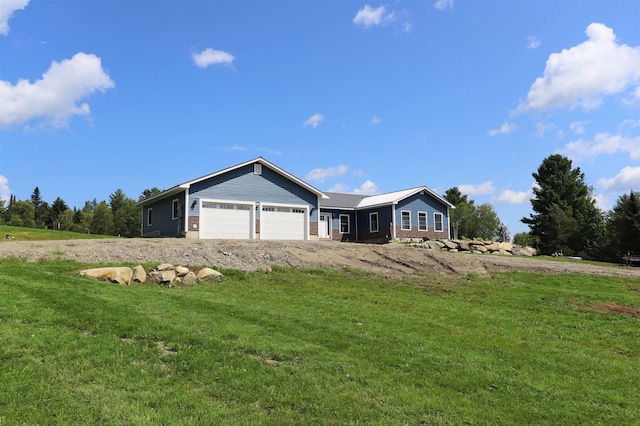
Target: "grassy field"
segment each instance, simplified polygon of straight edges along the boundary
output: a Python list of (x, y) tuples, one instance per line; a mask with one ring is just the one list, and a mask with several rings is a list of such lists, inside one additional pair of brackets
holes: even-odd
[(28, 228), (0, 225), (0, 243), (13, 240), (24, 241), (60, 240), (81, 239), (116, 238), (111, 236), (100, 235), (62, 231), (55, 231), (44, 229)]
[(432, 276), (386, 279), (352, 271), (306, 270), (275, 268), (271, 274), (226, 271), (226, 282), (173, 289), (152, 286), (120, 286), (79, 278), (74, 272), (83, 265), (70, 262), (28, 263), (17, 258), (0, 261), (0, 424), (235, 424), (438, 424), (640, 424), (640, 281), (575, 275), (497, 274), (490, 279)]

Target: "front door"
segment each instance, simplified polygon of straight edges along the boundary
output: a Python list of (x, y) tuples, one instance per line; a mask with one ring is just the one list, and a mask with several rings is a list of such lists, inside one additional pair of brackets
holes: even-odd
[(319, 214), (319, 238), (324, 239), (331, 239), (331, 214)]

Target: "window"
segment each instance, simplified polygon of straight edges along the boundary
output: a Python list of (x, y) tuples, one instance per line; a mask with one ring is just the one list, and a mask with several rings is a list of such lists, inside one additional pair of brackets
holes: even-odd
[(374, 213), (370, 213), (369, 217), (370, 223), (370, 233), (374, 233), (379, 231), (378, 218), (378, 214), (379, 213), (375, 212)]
[(147, 226), (152, 226), (152, 220), (153, 214), (152, 216), (153, 210), (154, 209), (150, 208), (147, 211)]
[(408, 211), (402, 211), (401, 214), (401, 229), (404, 230), (411, 230), (411, 221), (410, 212)]
[(426, 231), (428, 230), (427, 219), (427, 213), (425, 212), (418, 212), (418, 227), (419, 231)]
[(350, 220), (349, 215), (342, 215), (342, 213), (339, 217), (340, 223), (340, 233), (344, 234), (348, 234), (350, 231)]
[(261, 175), (262, 173), (262, 164), (256, 163), (254, 165), (254, 174), (257, 175)]
[(180, 217), (181, 217), (180, 206), (178, 198), (172, 201), (172, 219), (176, 219)]
[(443, 230), (443, 214), (441, 213), (434, 213), (434, 231), (438, 232), (442, 232)]

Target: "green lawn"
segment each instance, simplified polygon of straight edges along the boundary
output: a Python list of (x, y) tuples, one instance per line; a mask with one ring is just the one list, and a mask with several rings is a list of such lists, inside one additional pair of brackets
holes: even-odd
[[(0, 260), (0, 424), (274, 424), (550, 424), (640, 424), (640, 316), (640, 280), (573, 275), (497, 274), (492, 279), (461, 279), (438, 276), (417, 276), (404, 279), (384, 279), (357, 272), (276, 268), (269, 274), (226, 271), (226, 282), (171, 289), (149, 285), (126, 287), (88, 280), (73, 274), (81, 265), (70, 262), (28, 263), (19, 259)], [(606, 312), (624, 307), (629, 314)]]
[(44, 229), (28, 228), (3, 225), (0, 225), (0, 243), (13, 240), (39, 241), (44, 240), (59, 240), (82, 239), (116, 238), (111, 236), (81, 233), (66, 231), (56, 231)]

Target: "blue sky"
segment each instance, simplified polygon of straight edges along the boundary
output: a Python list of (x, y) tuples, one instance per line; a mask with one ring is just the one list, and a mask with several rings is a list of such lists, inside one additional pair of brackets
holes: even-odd
[(47, 203), (60, 196), (68, 205), (81, 208), (86, 200), (106, 200), (118, 189), (136, 200), (145, 188), (165, 188), (261, 156), (322, 190), (376, 194), (425, 185), (441, 194), (455, 185), (478, 204), (490, 202), (512, 234), (529, 230), (519, 219), (531, 213), (532, 172), (552, 153), (565, 155), (581, 168), (602, 209), (609, 210), (621, 194), (640, 190), (640, 4), (637, 0), (527, 1), (510, 0), (330, 1), (0, 0), (0, 198), (29, 199), (36, 185)]

